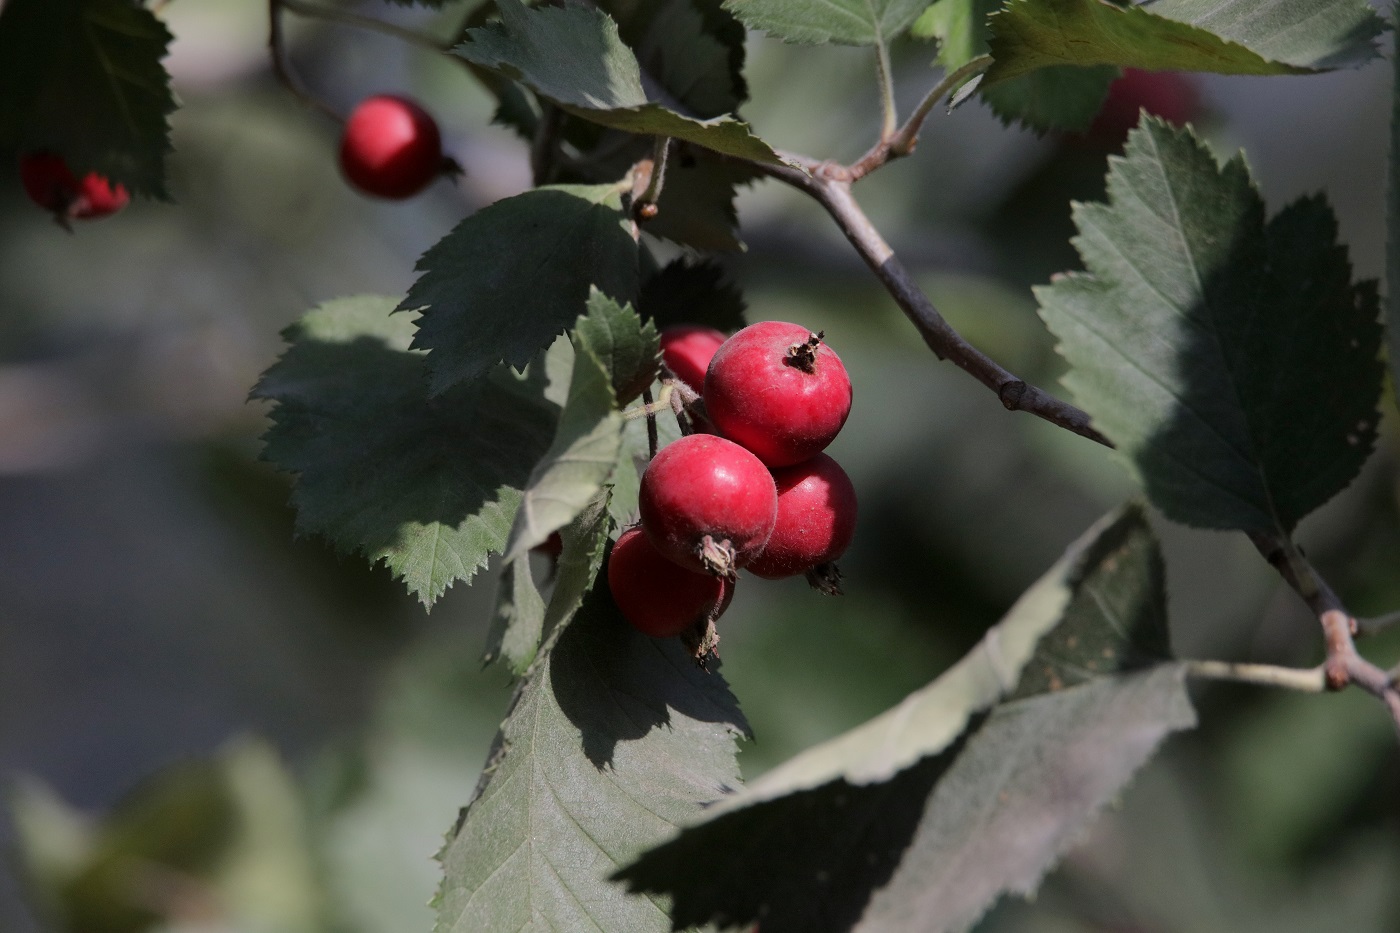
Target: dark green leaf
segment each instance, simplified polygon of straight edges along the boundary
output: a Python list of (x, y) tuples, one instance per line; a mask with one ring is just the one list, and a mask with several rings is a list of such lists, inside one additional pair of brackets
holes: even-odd
[(128, 0), (8, 0), (0, 14), (0, 149), (57, 152), (79, 176), (94, 170), (136, 193), (167, 199), (164, 158), (170, 150), (167, 116), (176, 108), (162, 61), (172, 36), (151, 12)]
[(518, 558), (507, 560), (502, 567), (497, 590), (495, 608), (483, 658), (484, 663), (491, 663), (503, 658), (515, 673), (521, 673), (533, 659), (544, 629), (545, 603), (533, 579), (528, 554)]
[(579, 319), (575, 329), (576, 341), (591, 352), (600, 361), (610, 377), (618, 407), (625, 406), (635, 399), (656, 379), (659, 368), (659, 342), (656, 326), (650, 321), (644, 322), (630, 305), (620, 305), (595, 289), (590, 295), (587, 306), (588, 313)]
[(750, 29), (762, 30), (785, 41), (811, 44), (836, 43), (859, 45), (886, 44), (906, 30), (927, 6), (927, 0), (725, 0), (724, 6)]
[(1387, 224), (1386, 276), (1387, 282), (1386, 309), (1386, 328), (1392, 389), (1400, 403), (1400, 55), (1392, 55), (1393, 82), (1392, 87), (1392, 108), (1390, 132), (1390, 148), (1388, 165)]
[(1284, 532), (1352, 480), (1374, 443), (1380, 385), (1378, 298), (1373, 282), (1353, 284), (1346, 249), (1336, 243), (1336, 222), (1322, 198), (1300, 199), (1265, 225), (1263, 204), (1240, 157), (1221, 167), (1193, 135), (1150, 118), (1130, 136), (1126, 159), (1114, 160), (1108, 179), (1109, 203), (1076, 206), (1077, 247), (1088, 269), (1037, 289), (1044, 317), (1073, 368), (1065, 381), (1142, 482), (1155, 504), (1177, 521), (1205, 527)]
[(1049, 66), (1128, 66), (1150, 70), (1187, 70), (1258, 75), (1303, 73), (1344, 64), (1360, 64), (1375, 55), (1373, 40), (1382, 28), (1379, 18), (1360, 0), (1251, 0), (1222, 9), (1219, 4), (1169, 0), (1150, 6), (1120, 6), (1100, 0), (1014, 0), (990, 18), (993, 65), (984, 79), (988, 87)]
[(752, 135), (747, 125), (727, 115), (702, 121), (680, 114), (669, 102), (653, 101), (644, 90), (640, 68), (632, 51), (621, 41), (616, 24), (602, 11), (579, 5), (528, 9), (517, 0), (499, 0), (502, 21), (469, 31), (469, 40), (455, 51), (465, 59), (513, 78), (578, 117), (635, 134), (676, 137), (728, 155), (774, 163), (782, 161), (766, 143)]
[(1167, 732), (1193, 722), (1178, 665), (1137, 670), (1166, 643), (1160, 554), (1140, 509), (1128, 508), (1088, 532), (962, 662), (898, 706), (861, 727), (798, 756), (707, 810), (706, 817), (619, 874), (635, 888), (673, 894), (677, 925), (707, 922), (741, 925), (762, 918), (763, 931), (962, 930), (1003, 890), (1028, 890), (1101, 805), (1121, 787)]
[(723, 268), (713, 263), (676, 259), (645, 281), (639, 300), (639, 310), (644, 317), (654, 322), (658, 329), (679, 324), (703, 324), (729, 333), (746, 326), (744, 298), (738, 288), (724, 280)]
[(745, 29), (716, 0), (607, 0), (598, 4), (618, 25), (620, 37), (634, 52), (642, 72), (659, 83), (672, 98), (684, 105), (689, 113), (705, 118), (736, 112), (748, 93), (743, 75)]
[(325, 535), (343, 552), (357, 551), (388, 566), (427, 605), (456, 580), (469, 578), (505, 543), (532, 467), (547, 450), (556, 420), (556, 407), (543, 400), (536, 376), (525, 381), (500, 368), (475, 383), (430, 399), (427, 355), (408, 349), (415, 325), (411, 315), (391, 315), (392, 298), (362, 297), (337, 300), (312, 311), (283, 334), (292, 346), (261, 379), (252, 397), (275, 401), (264, 457), (298, 477), (293, 497), (299, 532)]
[[(990, 87), (984, 82), (977, 88), (983, 99), (1004, 122), (1019, 121), (1037, 130), (1082, 130), (1088, 127), (1104, 101), (1110, 84), (1119, 73), (1115, 67), (1046, 67)], [(1000, 0), (939, 0), (920, 17), (912, 31), (917, 37), (938, 39), (940, 44), (938, 61), (947, 70), (951, 71), (988, 52), (991, 33), (987, 23), (988, 17), (1000, 8)]]
[(547, 634), (573, 617), (596, 579), (606, 553), (610, 528), (609, 508), (612, 496), (606, 489), (587, 505), (575, 520), (561, 530), (562, 549), (556, 566), (554, 586), (544, 616), (544, 630)]
[(677, 145), (669, 158), (663, 190), (657, 205), (660, 212), (655, 218), (646, 222), (643, 229), (649, 233), (704, 251), (731, 251), (744, 249), (738, 233), (738, 220), (734, 202), (737, 186), (748, 183), (758, 177), (756, 172), (740, 163), (720, 159), (699, 150), (693, 152), (687, 147)]
[(543, 187), (496, 203), (465, 219), (417, 262), (421, 275), (399, 308), (424, 311), (412, 347), (428, 351), (433, 394), (478, 377), (501, 361), (520, 369), (582, 314), (592, 286), (622, 302), (634, 299), (637, 289), (637, 246), (624, 225), (619, 188), (605, 185)]
[(511, 560), (519, 559), (577, 516), (596, 497), (616, 469), (623, 425), (606, 369), (590, 349), (577, 345), (569, 394), (560, 417), (553, 442), (532, 471), (511, 531), (506, 557)]
[(619, 616), (605, 585), (593, 588), (577, 615), (546, 644), (517, 696), (478, 796), (469, 806), (441, 854), (445, 876), (437, 899), (438, 929), (494, 933), (527, 929), (564, 931), (605, 930), (609, 933), (670, 933), (665, 901), (629, 894), (608, 875), (698, 813), (701, 805), (731, 790), (739, 782), (734, 739), (748, 730), (721, 676), (699, 670), (676, 639), (652, 639), (638, 633)]

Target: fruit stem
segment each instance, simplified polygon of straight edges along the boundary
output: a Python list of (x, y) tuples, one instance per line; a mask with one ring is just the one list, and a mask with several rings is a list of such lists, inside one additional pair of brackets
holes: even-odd
[[(642, 394), (647, 422), (648, 448), (648, 459), (656, 457), (659, 444), (656, 416), (656, 407), (652, 402), (651, 390), (649, 386), (644, 389)], [(670, 385), (663, 385), (662, 392), (664, 403), (669, 405)]]
[(824, 595), (831, 596), (843, 596), (844, 592), (841, 586), (843, 575), (836, 563), (832, 561), (819, 564), (806, 572), (806, 579), (811, 587)]
[(287, 0), (269, 0), (269, 24), (268, 43), (272, 69), (277, 80), (295, 97), (308, 107), (322, 113), (338, 124), (344, 125), (344, 118), (332, 107), (308, 91), (292, 71), (287, 55), (281, 16)]

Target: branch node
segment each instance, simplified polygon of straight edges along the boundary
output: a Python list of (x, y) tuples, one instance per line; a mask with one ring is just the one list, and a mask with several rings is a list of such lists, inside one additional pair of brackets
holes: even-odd
[(1023, 399), (1029, 388), (1023, 380), (1016, 379), (1002, 384), (998, 391), (999, 399), (1005, 408), (1012, 411), (1019, 410)]

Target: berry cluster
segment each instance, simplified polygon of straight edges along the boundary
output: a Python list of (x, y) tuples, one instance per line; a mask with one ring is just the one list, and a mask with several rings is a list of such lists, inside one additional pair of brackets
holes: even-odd
[(795, 324), (766, 321), (743, 329), (727, 339), (718, 331), (690, 326), (665, 329), (661, 336), (663, 361), (678, 381), (700, 395), (696, 405), (713, 433), (690, 433), (656, 453), (642, 476), (639, 497), (641, 527), (626, 530), (613, 549), (608, 571), (610, 588), (622, 613), (638, 630), (656, 637), (683, 635), (701, 658), (714, 647), (713, 623), (731, 601), (737, 569), (744, 568), (762, 578), (774, 579), (804, 574), (823, 593), (840, 593), (834, 562), (850, 544), (856, 518), (856, 494), (847, 474), (823, 451), (844, 425), (853, 399), (850, 381), (842, 362), (817, 334)]

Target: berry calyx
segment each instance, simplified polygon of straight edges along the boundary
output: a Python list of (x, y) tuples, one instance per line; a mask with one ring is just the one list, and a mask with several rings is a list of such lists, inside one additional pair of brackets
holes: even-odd
[(663, 329), (659, 335), (662, 359), (666, 366), (676, 378), (698, 393), (702, 392), (706, 371), (714, 355), (727, 338), (721, 331), (700, 325), (675, 325)]
[(390, 199), (404, 199), (420, 192), (443, 170), (445, 164), (439, 129), (434, 118), (415, 102), (395, 95), (377, 95), (365, 99), (354, 109), (345, 125), (340, 148), (340, 165), (345, 176), (351, 184), (364, 193)]
[(634, 628), (652, 637), (670, 637), (694, 631), (706, 631), (728, 606), (733, 594), (734, 584), (731, 580), (685, 569), (659, 553), (639, 526), (624, 531), (612, 549), (607, 572), (610, 590), (621, 613)]
[(850, 380), (839, 357), (823, 341), (823, 335), (791, 323), (763, 322), (741, 329), (720, 347), (711, 361), (703, 387), (707, 415), (721, 434), (750, 450), (769, 467), (782, 467), (806, 461), (825, 448), (843, 427), (853, 402)]
[(91, 172), (79, 179), (61, 156), (50, 152), (34, 152), (21, 157), (19, 167), (21, 183), (28, 197), (38, 205), (51, 213), (61, 223), (74, 219), (97, 219), (118, 212), (129, 203), (129, 195), (124, 186), (112, 183), (104, 176)]
[(654, 457), (640, 479), (639, 502), (642, 526), (658, 551), (688, 570), (730, 577), (763, 549), (771, 534), (777, 517), (777, 493), (771, 474), (753, 454), (733, 442), (709, 434), (691, 434), (665, 447)]
[(831, 564), (845, 552), (853, 536), (857, 515), (857, 501), (854, 487), (846, 473), (834, 459), (825, 454), (819, 454), (806, 462), (772, 471), (778, 496), (778, 514), (773, 533), (763, 551), (747, 565), (756, 576), (775, 579), (815, 572), (814, 586), (830, 594), (839, 594), (839, 575)]

